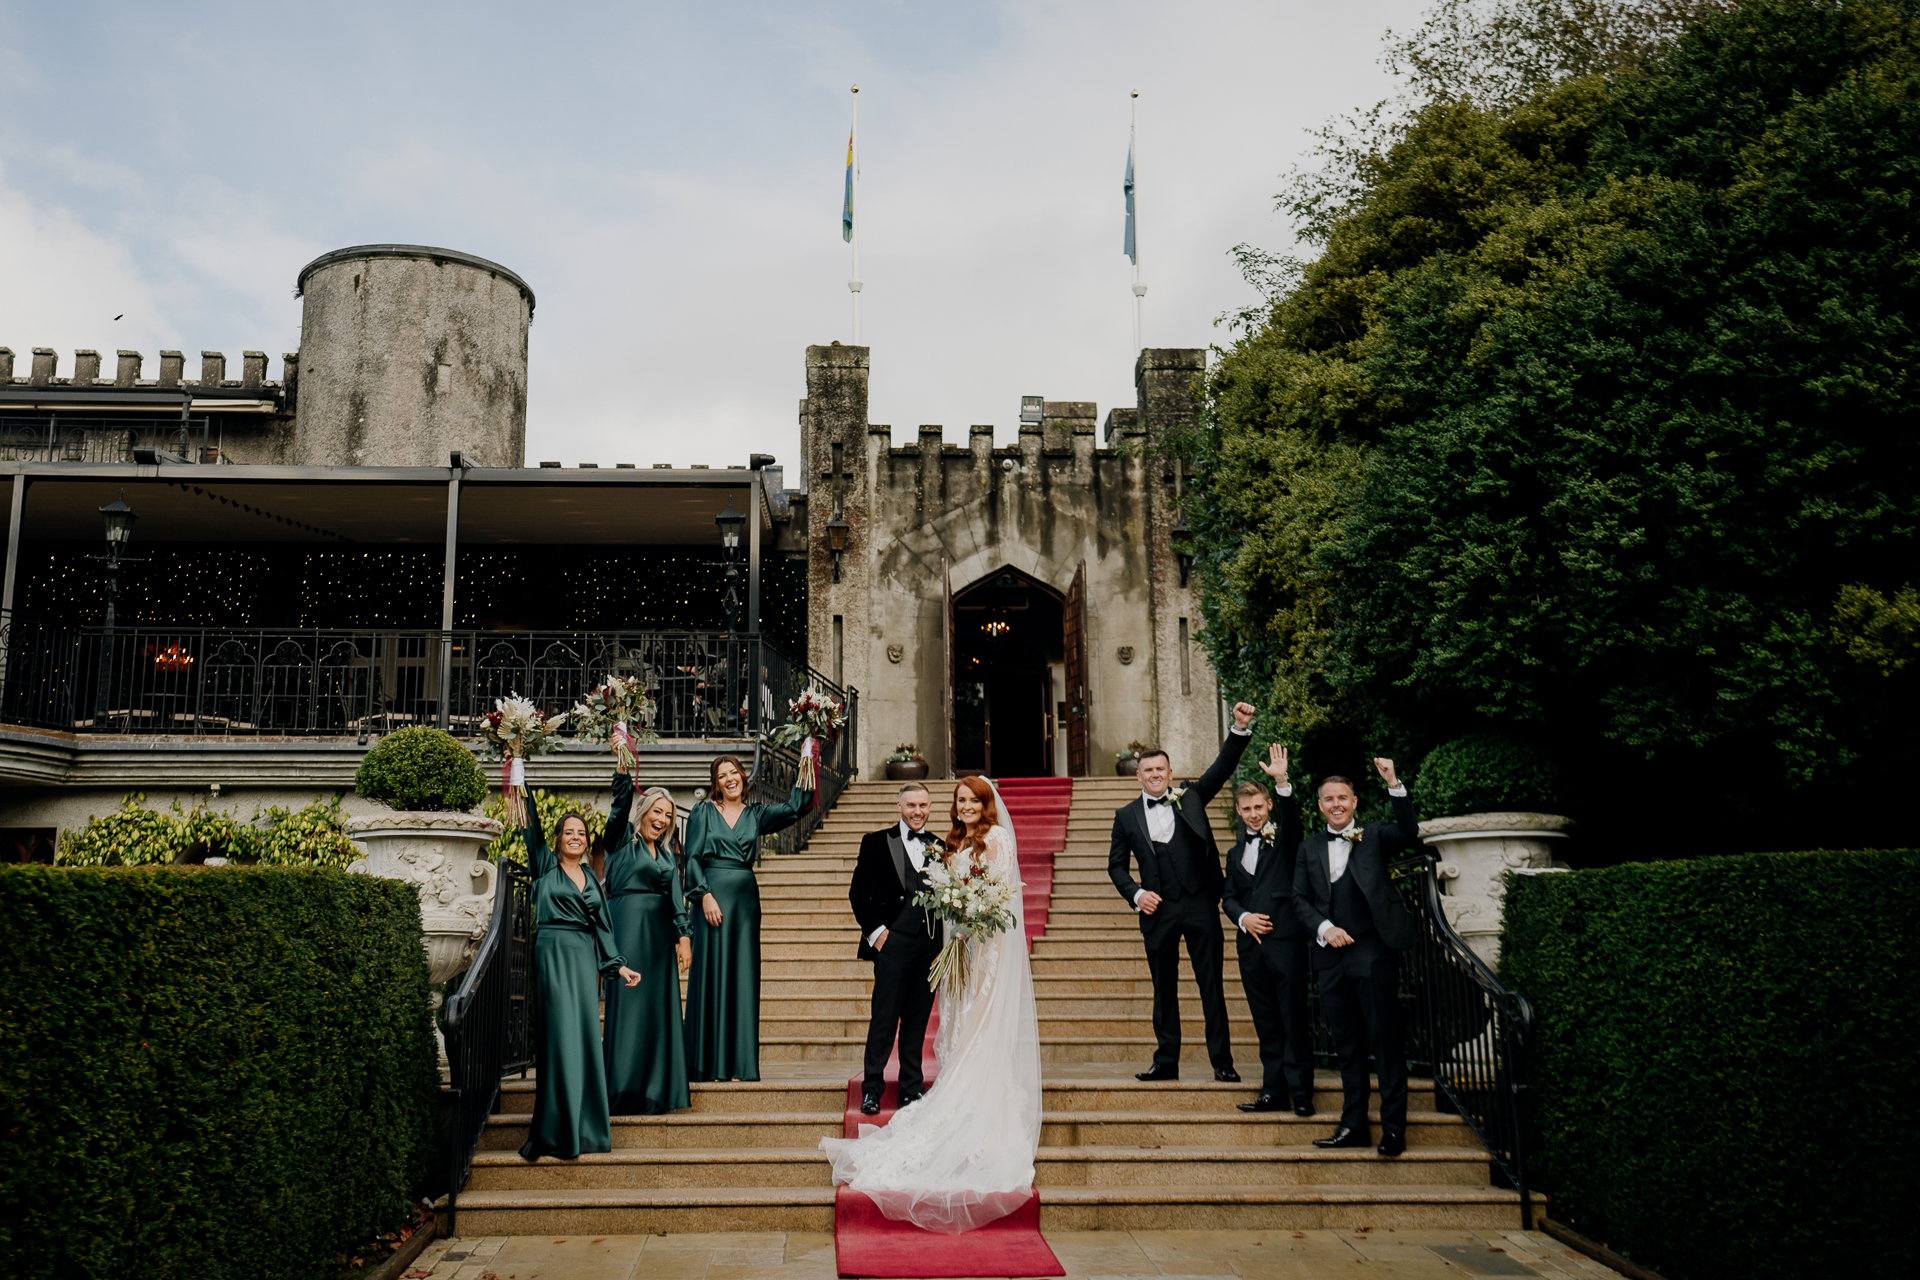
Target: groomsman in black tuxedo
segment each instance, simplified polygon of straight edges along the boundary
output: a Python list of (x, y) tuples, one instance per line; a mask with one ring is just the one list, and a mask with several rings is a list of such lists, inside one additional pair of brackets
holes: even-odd
[(1259, 1042), (1263, 1073), (1261, 1092), (1255, 1102), (1238, 1104), (1242, 1112), (1277, 1112), (1291, 1105), (1297, 1116), (1313, 1115), (1314, 1072), (1308, 1004), (1308, 936), (1292, 903), (1294, 874), (1301, 828), (1289, 783), (1287, 749), (1275, 744), (1260, 767), (1272, 779), (1281, 801), (1273, 810), (1266, 786), (1252, 782), (1240, 784), (1234, 797), (1240, 835), (1228, 853), (1223, 911), (1235, 925), (1240, 975)]
[(1309, 950), (1341, 1066), (1344, 1106), (1334, 1134), (1313, 1144), (1323, 1149), (1370, 1146), (1368, 1055), (1371, 1048), (1379, 1083), (1383, 1135), (1378, 1154), (1391, 1157), (1404, 1153), (1407, 1118), (1407, 1073), (1403, 1019), (1398, 997), (1399, 957), (1416, 943), (1416, 927), (1387, 871), (1394, 855), (1418, 843), (1415, 809), (1391, 759), (1375, 758), (1374, 765), (1389, 788), (1394, 823), (1356, 825), (1357, 796), (1350, 780), (1337, 775), (1321, 780), (1317, 804), (1328, 825), (1302, 840), (1295, 870), (1294, 903), (1299, 920), (1313, 938)]
[[(1178, 1080), (1181, 1040), (1178, 992), (1179, 946), (1184, 937), (1201, 998), (1208, 1050), (1216, 1081), (1236, 1082), (1222, 982), (1222, 933), (1217, 913), (1222, 891), (1221, 863), (1206, 807), (1232, 775), (1249, 739), (1254, 707), (1241, 702), (1233, 708), (1233, 725), (1215, 761), (1198, 780), (1183, 788), (1173, 787), (1169, 756), (1157, 748), (1140, 753), (1137, 769), (1143, 796), (1117, 810), (1110, 843), (1109, 876), (1121, 896), (1137, 910), (1154, 989), (1153, 1022), (1157, 1045), (1151, 1068), (1135, 1077), (1145, 1081)], [(1129, 859), (1139, 870), (1137, 881), (1129, 872)]]
[(935, 998), (928, 984), (929, 971), (941, 945), (940, 929), (925, 909), (912, 904), (912, 897), (926, 888), (924, 872), (928, 859), (937, 855), (942, 842), (925, 830), (931, 809), (930, 793), (922, 783), (913, 782), (901, 787), (898, 799), (899, 822), (863, 836), (850, 889), (850, 902), (863, 934), (857, 955), (874, 963), (874, 983), (865, 1052), (861, 1112), (872, 1116), (881, 1110), (885, 1065), (897, 1036), (900, 1062), (898, 1101), (902, 1108), (918, 1100), (923, 1092), (923, 1045)]

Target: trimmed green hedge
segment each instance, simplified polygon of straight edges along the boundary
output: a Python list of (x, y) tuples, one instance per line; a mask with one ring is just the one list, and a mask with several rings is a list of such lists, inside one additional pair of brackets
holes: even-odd
[(1554, 1197), (1553, 1215), (1673, 1280), (1794, 1280), (1840, 1268), (1866, 1275), (1920, 1274), (1920, 1239), (1903, 1226), (1920, 1194), (1911, 1127), (1913, 1068), (1920, 1060), (1920, 851), (1773, 853), (1509, 878), (1502, 960), (1503, 977), (1534, 1004), (1539, 1023), (1530, 1074), (1535, 1180)]
[(313, 1280), (334, 1256), (405, 1220), (428, 1171), (437, 1080), (417, 897), (405, 883), (317, 868), (234, 867), (59, 868), (0, 866), (0, 1206), (0, 1274), (17, 1277), (171, 1280)]

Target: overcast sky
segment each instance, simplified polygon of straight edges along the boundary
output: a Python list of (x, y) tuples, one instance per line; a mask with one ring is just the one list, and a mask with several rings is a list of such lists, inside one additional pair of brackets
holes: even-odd
[(805, 345), (850, 339), (849, 258), (838, 229), (851, 83), (861, 85), (863, 340), (873, 348), (872, 415), (904, 443), (925, 422), (963, 443), (969, 423), (994, 423), (1000, 443), (1013, 439), (1021, 394), (1132, 404), (1131, 271), (1121, 249), (1129, 90), (1139, 89), (1141, 230), (1148, 346), (1201, 346), (1224, 340), (1212, 317), (1250, 297), (1226, 254), (1240, 240), (1285, 250), (1292, 240), (1271, 199), (1323, 120), (1391, 92), (1378, 60), (1382, 31), (1413, 26), (1419, 0), (949, 3), (633, 3), (33, 4), (4, 0), (0, 23), (0, 346), (58, 348), (63, 376), (76, 348), (144, 350), (152, 377), (160, 348), (225, 350), (233, 375), (243, 348), (266, 349), (273, 378), (300, 339), (295, 274), (316, 255), (345, 245), (398, 241), (456, 248), (505, 263), (537, 293), (529, 369), (528, 459), (728, 464), (760, 450), (794, 463)]

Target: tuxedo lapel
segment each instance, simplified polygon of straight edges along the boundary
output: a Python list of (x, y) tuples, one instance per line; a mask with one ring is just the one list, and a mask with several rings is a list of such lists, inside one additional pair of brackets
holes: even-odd
[(905, 890), (908, 885), (908, 860), (903, 841), (897, 826), (888, 833), (888, 847), (901, 888)]

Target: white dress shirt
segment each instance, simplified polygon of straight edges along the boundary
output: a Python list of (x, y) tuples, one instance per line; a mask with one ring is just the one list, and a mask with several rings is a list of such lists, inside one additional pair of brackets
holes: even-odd
[[(915, 871), (923, 873), (925, 869), (925, 842), (927, 837), (924, 831), (916, 832), (909, 827), (903, 818), (898, 824), (898, 829), (908, 859)], [(887, 932), (887, 926), (883, 925), (877, 928), (867, 939), (868, 945), (875, 945), (880, 937)]]
[[(1337, 831), (1328, 827), (1329, 855), (1329, 885), (1337, 883), (1347, 871), (1352, 845), (1342, 834), (1353, 829), (1354, 823), (1350, 821)], [(1323, 946), (1328, 945), (1326, 938), (1329, 931), (1336, 926), (1329, 920), (1323, 920), (1316, 931), (1319, 944)], [(1389, 788), (1389, 796), (1402, 797), (1407, 796), (1407, 789), (1403, 784)]]
[[(1157, 843), (1169, 843), (1173, 837), (1176, 819), (1175, 802), (1170, 801), (1164, 805), (1153, 805), (1145, 802), (1158, 799), (1143, 789), (1143, 804), (1150, 838)], [(1250, 736), (1250, 726), (1242, 727), (1237, 722), (1229, 725), (1229, 732), (1238, 736)], [(1148, 891), (1143, 887), (1132, 896), (1136, 911), (1141, 896)]]
[[(1256, 871), (1261, 842), (1261, 837), (1256, 833), (1247, 836), (1242, 856), (1242, 867), (1251, 877)], [(1292, 789), (1289, 784), (1277, 788), (1277, 795), (1284, 800), (1292, 797)], [(1245, 932), (1247, 917), (1253, 912), (1242, 912), (1236, 923), (1241, 930)]]

